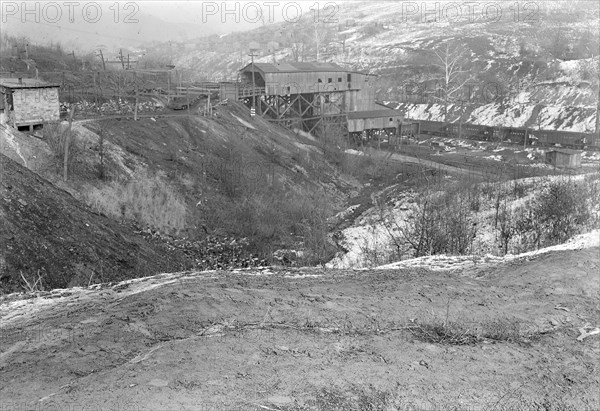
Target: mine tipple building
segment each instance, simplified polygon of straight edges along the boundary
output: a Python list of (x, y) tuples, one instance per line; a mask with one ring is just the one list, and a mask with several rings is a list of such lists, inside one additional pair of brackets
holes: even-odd
[(309, 132), (322, 130), (327, 126), (335, 125), (347, 129), (346, 117), (349, 112), (365, 111), (381, 108), (375, 104), (373, 81), (374, 76), (367, 73), (345, 69), (337, 64), (313, 62), (311, 63), (282, 63), (278, 64), (264, 63), (248, 64), (240, 70), (241, 88), (238, 92), (238, 99), (242, 100), (249, 106), (255, 107), (257, 114), (288, 127), (296, 127)]
[[(319, 94), (325, 99), (338, 101), (343, 99), (343, 105), (339, 106), (346, 111), (356, 111), (376, 109), (374, 101), (374, 89), (370, 80), (373, 76), (367, 73), (347, 70), (334, 63), (314, 63), (283, 63), (279, 64), (263, 63), (250, 64), (241, 69), (242, 82), (250, 85), (254, 83), (256, 87), (264, 88), (264, 95), (280, 95)], [(254, 70), (254, 82), (252, 76)]]
[(59, 102), (58, 85), (44, 82), (36, 79), (24, 78), (0, 78), (0, 97), (2, 101), (0, 108), (2, 122), (10, 125), (21, 130), (33, 130), (42, 127), (44, 123), (59, 120), (60, 113)]

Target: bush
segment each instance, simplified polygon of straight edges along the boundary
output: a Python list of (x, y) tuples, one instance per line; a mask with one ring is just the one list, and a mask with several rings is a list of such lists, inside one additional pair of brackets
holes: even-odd
[(187, 214), (186, 205), (182, 197), (171, 187), (160, 178), (158, 174), (153, 175), (146, 172), (142, 172), (126, 182), (114, 181), (99, 189), (94, 188), (85, 194), (88, 203), (96, 210), (111, 216), (135, 221), (142, 225), (151, 226), (168, 233), (175, 234), (182, 230), (186, 227)]
[(550, 182), (543, 190), (528, 201), (521, 208), (510, 211), (510, 216), (506, 216), (501, 213), (499, 219), (504, 252), (508, 252), (510, 238), (503, 237), (506, 235), (514, 238), (513, 251), (519, 253), (564, 242), (573, 236), (587, 230), (597, 228), (600, 221), (600, 215), (598, 205), (600, 201), (600, 178), (596, 175), (585, 176), (582, 181), (559, 180)]
[(477, 226), (474, 211), (474, 197), (469, 198), (469, 194), (459, 190), (452, 190), (445, 192), (424, 192), (417, 196), (412, 212), (405, 227), (400, 230), (402, 235), (414, 252), (414, 257), (439, 254), (451, 254), (464, 255), (471, 250), (472, 243), (477, 231)]
[(567, 181), (556, 181), (550, 183), (549, 187), (542, 192), (537, 198), (535, 210), (536, 217), (544, 232), (544, 244), (556, 244), (564, 242), (579, 232), (582, 227), (586, 226), (590, 216), (586, 199), (586, 191), (582, 184), (573, 184)]
[[(68, 134), (67, 127), (59, 123), (49, 123), (44, 125), (43, 130), (43, 137), (52, 152), (52, 162), (51, 167), (55, 168), (57, 173), (62, 173), (64, 162), (64, 154), (65, 144)], [(75, 139), (73, 130), (69, 143), (68, 160), (67, 158), (68, 169), (68, 173), (71, 174), (82, 153), (82, 150), (76, 138)]]
[(286, 249), (292, 251), (303, 251), (300, 264), (315, 264), (327, 261), (334, 256), (333, 245), (329, 240), (327, 220), (332, 214), (332, 198), (325, 192), (312, 188), (299, 188), (292, 191), (287, 185), (277, 181), (271, 185), (267, 184), (251, 187), (240, 185), (237, 196), (216, 195), (198, 210), (198, 222), (207, 227), (207, 232), (214, 233), (218, 232), (249, 239), (248, 250), (264, 259), (272, 259), (275, 250)]

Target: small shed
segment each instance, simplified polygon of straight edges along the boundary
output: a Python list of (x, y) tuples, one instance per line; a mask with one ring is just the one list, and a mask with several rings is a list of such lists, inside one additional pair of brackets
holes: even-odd
[(40, 80), (27, 78), (0, 78), (0, 97), (3, 101), (2, 106), (2, 121), (22, 131), (40, 129), (45, 122), (58, 121), (60, 117), (59, 92), (59, 84), (51, 84)]
[(393, 128), (397, 128), (402, 123), (404, 116), (402, 112), (398, 110), (386, 109), (381, 110), (357, 111), (348, 113), (348, 132), (362, 132), (367, 130)]
[(546, 152), (545, 157), (546, 163), (559, 168), (577, 169), (577, 168), (581, 167), (581, 151), (569, 149), (564, 149), (554, 149)]

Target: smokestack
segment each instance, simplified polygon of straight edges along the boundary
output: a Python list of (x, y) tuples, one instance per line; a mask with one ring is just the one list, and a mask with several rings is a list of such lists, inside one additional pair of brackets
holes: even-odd
[(22, 85), (23, 84), (22, 77), (19, 77), (18, 80), (19, 85)]

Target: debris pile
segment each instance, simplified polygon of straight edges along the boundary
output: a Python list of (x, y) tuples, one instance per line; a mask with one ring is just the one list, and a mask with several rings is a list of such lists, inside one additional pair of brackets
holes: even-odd
[(268, 262), (264, 259), (260, 259), (257, 254), (254, 254), (249, 251), (249, 242), (247, 238), (237, 238), (225, 236), (208, 235), (202, 239), (196, 240), (191, 240), (188, 238), (177, 238), (169, 235), (163, 234), (152, 228), (148, 228), (136, 231), (147, 239), (158, 240), (171, 249), (175, 250), (179, 250), (194, 261), (197, 269), (205, 270), (259, 267), (268, 266)]

